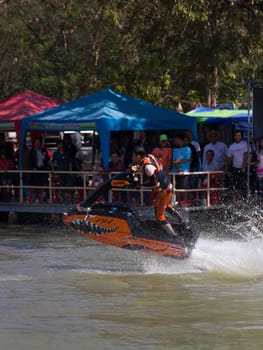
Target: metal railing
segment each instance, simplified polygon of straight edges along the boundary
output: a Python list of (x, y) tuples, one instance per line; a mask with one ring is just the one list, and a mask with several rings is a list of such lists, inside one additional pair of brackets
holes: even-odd
[[(72, 202), (72, 204), (79, 202), (87, 196), (97, 185), (98, 172), (90, 171), (52, 171), (14, 170), (6, 171), (0, 170), (0, 202), (34, 203), (39, 203), (43, 202), (52, 203), (67, 203)], [(174, 191), (174, 201), (183, 206), (194, 207), (199, 205), (209, 208), (209, 207), (222, 204), (224, 195), (228, 188), (224, 187), (224, 175), (222, 171), (214, 172), (195, 172), (180, 174), (170, 173)], [(136, 201), (136, 204), (141, 206), (151, 204), (151, 190), (144, 187), (137, 189), (128, 188), (124, 189), (114, 189), (110, 191), (106, 199), (111, 202), (116, 198), (115, 194), (124, 192), (125, 195), (119, 195), (119, 201), (132, 202)], [(189, 177), (187, 188), (178, 188), (177, 183), (181, 176)], [(111, 173), (99, 173), (102, 181), (117, 174), (115, 171)], [(61, 175), (70, 180), (66, 186), (62, 186), (60, 182)], [(41, 185), (33, 182), (34, 176), (41, 177), (43, 182)], [(182, 194), (187, 198), (187, 202), (181, 203), (179, 199)], [(140, 175), (141, 185), (143, 181), (141, 174)], [(206, 178), (205, 185), (202, 180)], [(190, 184), (193, 179), (194, 186)]]

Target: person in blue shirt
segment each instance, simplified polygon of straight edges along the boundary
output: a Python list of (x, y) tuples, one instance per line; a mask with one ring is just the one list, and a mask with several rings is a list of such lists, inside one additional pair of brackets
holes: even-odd
[[(190, 147), (185, 145), (184, 140), (184, 135), (178, 134), (174, 140), (174, 145), (172, 157), (172, 173), (179, 174), (175, 178), (176, 183), (175, 185), (176, 189), (189, 189), (189, 176), (182, 174), (190, 172), (191, 151)], [(188, 196), (187, 192), (183, 193), (178, 191), (177, 197), (182, 205), (186, 205), (188, 201)]]

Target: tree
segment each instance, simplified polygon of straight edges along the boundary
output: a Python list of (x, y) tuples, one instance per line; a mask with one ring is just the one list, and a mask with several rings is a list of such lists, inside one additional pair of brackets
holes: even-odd
[(176, 0), (132, 0), (128, 1), (114, 0), (82, 0), (77, 2), (73, 0), (10, 0), (0, 2), (1, 21), (0, 25), (1, 43), (0, 51), (1, 65), (0, 70), (1, 96), (7, 96), (29, 88), (62, 101), (70, 100), (109, 87), (153, 102), (168, 101), (164, 96), (171, 96), (170, 101), (195, 101), (214, 106), (217, 100), (238, 100), (245, 92), (248, 80), (262, 74), (262, 1), (222, 0)]

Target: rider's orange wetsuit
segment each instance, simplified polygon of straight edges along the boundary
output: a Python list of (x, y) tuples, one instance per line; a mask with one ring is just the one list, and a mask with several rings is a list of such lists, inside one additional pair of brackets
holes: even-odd
[(171, 202), (172, 196), (172, 185), (169, 174), (164, 170), (162, 166), (152, 154), (147, 154), (149, 155), (145, 155), (141, 161), (141, 165), (142, 173), (146, 176), (147, 180), (144, 184), (144, 186), (154, 186), (153, 191), (156, 193), (154, 206), (155, 210), (155, 215), (156, 219), (164, 224), (168, 222), (165, 213), (168, 207), (172, 208)]

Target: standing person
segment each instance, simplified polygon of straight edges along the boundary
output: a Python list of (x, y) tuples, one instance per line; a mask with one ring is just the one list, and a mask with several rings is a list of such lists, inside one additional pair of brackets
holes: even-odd
[(159, 162), (160, 163), (161, 163), (165, 171), (169, 173), (171, 170), (172, 153), (172, 149), (169, 143), (168, 138), (166, 134), (161, 134), (160, 137), (160, 143), (159, 147), (155, 147), (152, 152), (152, 153)]
[[(192, 142), (191, 143), (191, 138), (190, 138), (187, 133), (184, 138), (184, 145), (189, 147), (191, 149), (190, 168), (190, 172), (197, 172), (200, 167), (199, 154), (196, 149), (196, 148)], [(200, 177), (201, 176), (197, 174), (193, 174), (189, 176), (189, 187), (194, 190), (198, 188), (199, 181)], [(190, 201), (193, 202), (197, 199), (197, 195), (196, 191), (191, 191), (189, 195)]]
[(257, 177), (258, 196), (259, 201), (263, 201), (263, 136), (259, 141), (259, 148), (257, 154), (257, 159), (258, 163), (256, 171)]
[(139, 137), (135, 142), (134, 147), (139, 146), (143, 147), (146, 153), (150, 153), (152, 150), (151, 146), (150, 146), (147, 133), (143, 130), (139, 132)]
[(77, 158), (77, 155), (78, 149), (72, 141), (71, 135), (67, 133), (65, 133), (63, 139), (64, 145), (64, 149), (68, 151), (69, 151), (71, 157), (72, 163), (72, 170), (75, 171), (80, 171), (81, 169), (81, 162), (79, 158)]
[(173, 187), (170, 178), (169, 174), (162, 168), (162, 166), (152, 154), (146, 154), (144, 148), (139, 146), (135, 147), (134, 154), (134, 160), (135, 164), (131, 167), (133, 171), (141, 170), (144, 176), (146, 176), (146, 182), (142, 185), (154, 187), (153, 191), (157, 192), (156, 193), (156, 199), (154, 204), (154, 208), (155, 216), (156, 220), (161, 223), (163, 228), (169, 235), (173, 236), (177, 236), (177, 234), (174, 230), (171, 224), (168, 220), (165, 215), (165, 211), (167, 211), (181, 221), (183, 221), (181, 217), (173, 207), (172, 208), (171, 202), (173, 191)]
[(171, 204), (172, 192), (172, 186), (169, 175), (162, 167), (156, 159), (152, 154), (146, 154), (144, 148), (137, 146), (134, 151), (134, 161), (136, 164), (132, 165), (131, 170), (136, 171), (141, 170), (146, 177), (147, 181), (142, 185), (149, 186), (154, 186), (154, 191), (156, 191), (156, 200), (154, 204), (155, 216), (157, 221), (161, 223), (163, 228), (169, 235), (173, 236), (177, 236), (177, 234), (174, 230), (171, 224), (168, 220), (165, 215), (166, 210), (172, 213), (176, 216), (181, 219), (179, 215), (173, 208)]
[(110, 159), (108, 171), (111, 172), (121, 172), (125, 170), (125, 167), (123, 162), (120, 157), (120, 155), (118, 151), (115, 151), (111, 153), (111, 159)]
[[(172, 163), (172, 173), (177, 174), (175, 179), (176, 181), (176, 189), (189, 189), (189, 175), (185, 175), (183, 174), (190, 171), (191, 150), (189, 146), (185, 146), (184, 141), (184, 135), (176, 135), (174, 142), (175, 147), (173, 148)], [(186, 205), (188, 201), (188, 196), (187, 192), (179, 192), (177, 196), (181, 205)]]
[(201, 148), (199, 142), (194, 140), (193, 137), (192, 131), (191, 130), (187, 130), (185, 134), (186, 134), (186, 137), (188, 137), (190, 141), (190, 145), (194, 146), (195, 150), (195, 155), (196, 159), (194, 163), (193, 163), (191, 168), (193, 172), (202, 170), (201, 169)]
[[(215, 154), (213, 150), (208, 149), (205, 154), (206, 160), (205, 165), (203, 169), (204, 172), (211, 172), (209, 181), (208, 175), (204, 175), (203, 179), (202, 180), (201, 186), (205, 188), (209, 185), (210, 188), (217, 187), (219, 187), (220, 178), (219, 174), (213, 174), (212, 172), (220, 170), (219, 167), (217, 160), (215, 158)], [(221, 198), (219, 191), (210, 191), (210, 201), (212, 205), (216, 204)], [(200, 196), (203, 201), (207, 195), (207, 193), (205, 197), (203, 192), (200, 192)]]
[(206, 161), (204, 166), (203, 171), (207, 172), (218, 171), (220, 167), (217, 160), (216, 160), (214, 151), (212, 149), (208, 149), (205, 154)]
[(0, 189), (0, 191), (3, 195), (3, 200), (9, 200), (11, 197), (10, 185), (12, 184), (12, 174), (9, 173), (10, 170), (14, 169), (14, 165), (12, 160), (7, 158), (5, 153), (3, 150), (0, 154), (0, 170), (4, 171), (2, 172), (0, 172), (0, 182), (1, 186), (5, 186), (5, 187)]
[[(70, 153), (72, 166), (70, 170), (78, 172), (82, 171), (82, 163), (81, 159), (77, 156), (79, 150), (72, 140), (71, 134), (67, 133), (65, 133), (63, 138), (64, 146), (64, 150), (66, 150)], [(81, 186), (83, 182), (82, 175), (77, 173), (77, 174), (72, 175), (71, 179), (72, 181), (72, 185), (75, 186)]]
[[(48, 170), (48, 166), (50, 158), (46, 148), (42, 146), (40, 137), (35, 139), (34, 147), (31, 150), (29, 154), (29, 165), (31, 170), (38, 170), (42, 171), (44, 170)], [(30, 185), (35, 186), (48, 186), (48, 173), (44, 173), (40, 172), (40, 173), (33, 172), (30, 177)], [(39, 188), (33, 190), (33, 199), (38, 202), (39, 200), (42, 201), (47, 199), (47, 190), (40, 190)]]
[(230, 172), (232, 182), (231, 187), (242, 192), (243, 197), (246, 197), (246, 170), (248, 158), (248, 152), (247, 143), (242, 140), (243, 135), (241, 130), (236, 130), (234, 133), (234, 141), (229, 147), (227, 152), (226, 173)]
[(68, 200), (70, 199), (70, 197), (67, 192), (66, 192), (64, 187), (71, 186), (73, 185), (72, 177), (67, 173), (64, 171), (68, 172), (72, 170), (72, 162), (71, 155), (69, 150), (65, 148), (63, 140), (59, 140), (57, 143), (57, 150), (53, 152), (52, 163), (52, 169), (62, 173), (58, 173), (58, 177), (59, 185), (64, 188), (60, 190), (60, 196), (59, 196), (61, 201)]
[(206, 156), (207, 151), (209, 150), (213, 150), (215, 159), (218, 164), (219, 168), (219, 170), (224, 170), (226, 165), (225, 162), (226, 162), (227, 152), (227, 148), (226, 144), (220, 141), (219, 140), (219, 135), (218, 131), (214, 130), (211, 130), (208, 135), (209, 141), (211, 141), (207, 144), (206, 144), (203, 150), (203, 171), (206, 168), (208, 160)]
[(6, 138), (4, 133), (2, 132), (0, 132), (0, 152), (1, 154), (5, 153), (7, 159), (9, 159), (13, 161), (14, 151), (13, 145), (12, 142), (10, 142), (6, 141)]

